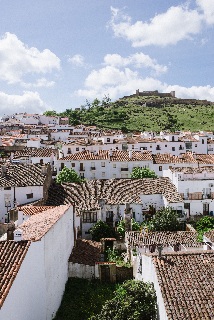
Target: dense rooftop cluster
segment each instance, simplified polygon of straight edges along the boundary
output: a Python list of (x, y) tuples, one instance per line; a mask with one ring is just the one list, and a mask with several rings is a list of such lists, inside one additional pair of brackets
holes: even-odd
[(49, 195), (46, 205), (56, 205), (68, 203), (75, 203), (76, 213), (80, 215), (82, 211), (89, 210), (95, 210), (100, 209), (99, 200), (104, 199), (106, 204), (142, 203), (140, 196), (142, 194), (161, 194), (170, 202), (178, 202), (182, 201), (180, 196), (175, 187), (168, 178), (146, 179), (122, 179), (100, 180), (90, 180), (83, 183), (82, 184), (68, 183), (60, 187), (57, 185), (52, 185), (49, 191)]

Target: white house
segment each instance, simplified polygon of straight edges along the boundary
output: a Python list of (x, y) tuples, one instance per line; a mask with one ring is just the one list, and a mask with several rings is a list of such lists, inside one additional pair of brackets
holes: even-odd
[(33, 216), (23, 223), (14, 233), (14, 241), (0, 241), (1, 263), (1, 267), (3, 271), (0, 275), (0, 319), (14, 320), (18, 319), (29, 320), (51, 320), (55, 315), (60, 305), (62, 297), (68, 277), (68, 259), (74, 244), (73, 221), (73, 207), (68, 205), (53, 208), (37, 214)]
[(49, 166), (17, 164), (12, 164), (8, 163), (0, 166), (0, 174), (1, 172), (0, 180), (0, 203), (1, 207), (0, 212), (0, 222), (5, 223), (5, 219), (7, 223), (9, 219), (8, 213), (10, 209), (15, 207), (19, 204), (24, 204), (36, 201), (41, 199), (46, 198), (48, 189), (52, 179), (51, 170)]
[(131, 252), (135, 247), (135, 255), (131, 257), (133, 262), (133, 273), (135, 279), (153, 283), (157, 298), (158, 314), (158, 319), (162, 320), (179, 319), (212, 319), (214, 316), (213, 290), (214, 286), (214, 263), (213, 265), (214, 254), (213, 250), (204, 250), (201, 244), (196, 242), (196, 234), (189, 232), (158, 232), (144, 235), (139, 233), (137, 235), (132, 232), (127, 237), (127, 246)]
[(76, 153), (63, 158), (58, 159), (56, 167), (58, 172), (65, 166), (69, 168), (73, 168), (79, 175), (88, 179), (101, 179), (124, 178), (129, 178), (132, 171), (134, 167), (152, 167), (152, 158), (151, 154), (146, 152), (124, 151), (117, 150), (113, 151), (106, 151), (104, 150), (96, 152), (90, 152), (86, 150), (82, 152)]
[(184, 203), (184, 207), (188, 217), (194, 215), (213, 215), (214, 211), (214, 201), (213, 203), (214, 195), (214, 167), (210, 167), (206, 167), (192, 168), (193, 167), (179, 168), (172, 168), (164, 171), (164, 175), (170, 178), (172, 182), (176, 187), (178, 191), (183, 199)]
[(168, 178), (148, 179), (123, 179), (101, 180), (89, 180), (81, 184), (69, 183), (61, 186), (53, 184), (49, 190), (49, 197), (45, 204), (50, 206), (68, 203), (75, 204), (75, 226), (79, 228), (83, 238), (90, 239), (89, 229), (99, 220), (105, 221), (113, 226), (128, 214), (139, 222), (144, 220), (146, 215), (151, 215), (161, 208), (169, 206), (178, 212), (178, 214), (182, 214), (184, 210), (182, 200), (175, 187)]

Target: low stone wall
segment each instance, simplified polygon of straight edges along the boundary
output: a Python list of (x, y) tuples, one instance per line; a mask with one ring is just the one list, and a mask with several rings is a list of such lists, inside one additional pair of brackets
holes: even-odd
[(116, 266), (116, 281), (118, 282), (122, 282), (126, 280), (133, 279), (133, 267), (127, 268), (129, 267)]
[(99, 278), (99, 276), (96, 271), (95, 266), (90, 266), (88, 265), (75, 263), (69, 262), (68, 265), (68, 277), (75, 277), (87, 279)]

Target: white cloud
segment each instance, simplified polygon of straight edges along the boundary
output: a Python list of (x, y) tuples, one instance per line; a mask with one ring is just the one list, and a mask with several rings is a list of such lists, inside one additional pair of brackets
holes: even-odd
[(209, 86), (211, 85), (204, 86), (200, 86), (184, 87), (177, 85), (168, 85), (164, 88), (168, 91), (166, 92), (175, 91), (176, 95), (176, 97), (181, 98), (187, 98), (198, 99), (202, 100), (205, 99), (209, 101), (214, 101), (214, 87)]
[(203, 11), (204, 19), (206, 23), (211, 25), (214, 24), (214, 1), (212, 0), (196, 0), (196, 2), (199, 8)]
[(37, 92), (26, 91), (21, 95), (10, 95), (3, 92), (0, 92), (0, 116), (11, 114), (15, 112), (21, 112), (40, 113), (45, 111), (47, 106), (45, 104), (42, 100)]
[(124, 67), (130, 65), (131, 65), (137, 68), (141, 68), (143, 67), (150, 68), (155, 71), (156, 74), (166, 73), (168, 68), (166, 67), (168, 66), (161, 65), (157, 63), (156, 59), (153, 59), (149, 57), (151, 56), (141, 53), (136, 53), (126, 58), (123, 57), (118, 54), (107, 54), (104, 58), (104, 60), (105, 64), (116, 67)]
[(162, 46), (166, 46), (171, 44), (175, 44), (181, 40), (190, 39), (195, 35), (199, 33), (202, 27), (202, 17), (197, 10), (191, 10), (186, 6), (179, 6), (175, 7), (170, 7), (166, 12), (159, 14), (155, 16), (148, 22), (138, 21), (133, 24), (129, 16), (123, 14), (120, 10), (115, 8), (111, 8), (112, 16), (109, 26), (111, 27), (116, 37), (121, 37), (131, 41), (133, 47), (139, 47), (153, 45)]
[(88, 99), (102, 98), (107, 94), (112, 100), (120, 98), (126, 95), (130, 95), (136, 92), (136, 88), (142, 91), (146, 91), (159, 90), (159, 92), (167, 92), (176, 91), (176, 97), (185, 98), (206, 99), (210, 101), (214, 101), (214, 87), (209, 86), (200, 86), (184, 87), (177, 85), (170, 85), (152, 77), (142, 77), (138, 72), (134, 72), (128, 68), (121, 70), (115, 67), (111, 66), (107, 66), (98, 70), (93, 70), (85, 80), (85, 88), (76, 91), (75, 94), (78, 96)]
[(34, 83), (29, 83), (21, 82), (21, 85), (25, 87), (25, 88), (29, 88), (33, 87), (37, 88), (42, 87), (52, 87), (56, 84), (55, 83), (54, 81), (49, 81), (45, 78), (39, 78), (41, 79), (36, 79), (38, 80)]
[(60, 70), (60, 59), (52, 52), (48, 49), (44, 49), (43, 51), (40, 51), (36, 48), (32, 47), (30, 48), (18, 39), (16, 35), (8, 32), (4, 36), (0, 41), (0, 80), (5, 81), (10, 84), (17, 83), (21, 83), (23, 79), (24, 75), (30, 74), (44, 74), (52, 72), (54, 70)]
[(85, 60), (83, 56), (79, 54), (77, 54), (73, 56), (68, 58), (68, 62), (72, 64), (73, 66), (78, 67), (85, 67), (86, 65)]
[(161, 82), (156, 79), (148, 77), (143, 79), (139, 75), (135, 70), (135, 72), (128, 68), (121, 70), (115, 67), (111, 66), (107, 66), (98, 70), (93, 70), (85, 80), (85, 89), (81, 89), (75, 92), (77, 95), (83, 97), (91, 99), (97, 98), (101, 98), (105, 95), (109, 95), (111, 99), (115, 99), (123, 96), (124, 95), (133, 93), (136, 89), (140, 88), (144, 88), (144, 90), (149, 90), (152, 88), (156, 88), (156, 89), (161, 87)]

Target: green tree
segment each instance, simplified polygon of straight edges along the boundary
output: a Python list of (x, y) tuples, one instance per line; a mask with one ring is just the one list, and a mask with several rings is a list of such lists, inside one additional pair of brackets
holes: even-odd
[[(117, 226), (117, 233), (123, 238), (125, 237), (125, 233), (126, 229), (125, 220), (120, 220)], [(133, 217), (131, 220), (131, 225), (132, 231), (140, 231), (141, 226), (138, 222), (137, 223)]]
[(48, 110), (50, 111), (46, 111), (42, 114), (44, 115), (49, 116), (57, 116), (58, 115), (56, 111), (52, 110)]
[(84, 181), (84, 179), (83, 179), (78, 175), (76, 171), (71, 168), (71, 169), (64, 167), (60, 173), (56, 176), (56, 182), (59, 184), (66, 182), (69, 182), (80, 183)]
[(150, 178), (157, 178), (157, 176), (154, 171), (148, 168), (144, 168), (136, 167), (137, 168), (133, 168), (131, 175), (132, 180), (133, 179)]
[(105, 222), (99, 220), (89, 231), (92, 236), (92, 240), (97, 241), (99, 242), (101, 238), (110, 238), (115, 237), (115, 233), (114, 229)]
[(122, 283), (124, 284), (119, 285), (115, 292), (113, 299), (106, 301), (101, 311), (98, 315), (91, 317), (91, 320), (152, 320), (157, 319), (157, 311), (156, 296), (154, 288), (152, 284), (141, 281), (129, 280)]
[(168, 208), (163, 208), (155, 213), (152, 220), (150, 221), (149, 228), (150, 229), (153, 231), (177, 231), (181, 229), (180, 224), (177, 213), (170, 207), (166, 207)]
[(203, 234), (206, 232), (214, 229), (214, 217), (206, 216), (197, 221), (196, 226), (196, 230), (198, 233), (198, 241), (203, 241)]

